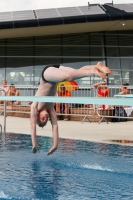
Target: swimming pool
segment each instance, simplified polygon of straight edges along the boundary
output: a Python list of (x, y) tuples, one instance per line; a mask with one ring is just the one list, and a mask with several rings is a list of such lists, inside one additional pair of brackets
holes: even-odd
[(0, 176), (0, 199), (11, 199), (16, 200), (20, 199), (31, 200), (31, 199), (38, 200), (42, 199), (49, 200), (86, 200), (95, 199), (101, 200), (106, 199), (110, 200), (118, 199), (116, 200), (123, 199), (124, 200), (133, 199), (133, 147), (111, 144), (106, 144), (72, 140), (66, 139), (60, 139), (58, 150), (51, 156), (45, 155), (52, 144), (52, 138), (46, 137), (38, 137), (38, 141), (41, 151), (40, 153), (34, 154), (31, 153), (31, 139), (30, 135), (14, 134), (7, 134), (5, 135), (0, 135)]

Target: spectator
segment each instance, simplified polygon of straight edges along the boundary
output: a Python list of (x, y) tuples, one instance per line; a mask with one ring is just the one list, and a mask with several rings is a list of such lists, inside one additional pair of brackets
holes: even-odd
[[(7, 86), (7, 80), (3, 79), (5, 80), (2, 80), (2, 84), (1, 89), (3, 89), (6, 93), (7, 94), (9, 90), (9, 86)], [(6, 94), (2, 93), (2, 96)]]
[[(127, 118), (120, 118), (123, 117), (127, 117), (127, 114), (124, 108), (129, 107), (131, 106), (124, 106), (120, 105), (122, 106), (114, 106), (114, 110), (113, 114), (114, 116), (118, 116), (118, 118), (114, 118), (113, 117), (112, 122), (120, 122), (127, 121)], [(125, 84), (122, 84), (121, 88), (121, 92), (120, 92), (117, 94), (123, 95), (130, 94), (130, 90), (126, 88), (130, 85), (127, 83), (123, 83)]]
[[(13, 85), (15, 84), (11, 84), (10, 88), (8, 92), (8, 96), (20, 96), (20, 94), (19, 90), (17, 90), (15, 86)], [(20, 103), (20, 101), (8, 101), (8, 104), (11, 105), (19, 105)]]
[(122, 95), (130, 94), (130, 90), (126, 88), (130, 85), (127, 83), (123, 83), (125, 84), (122, 84), (121, 88), (121, 92), (117, 93), (120, 94), (124, 94)]
[[(55, 108), (57, 113), (61, 113), (62, 111), (60, 110), (64, 108), (64, 112), (65, 114), (64, 119), (65, 121), (69, 120), (68, 113), (69, 115), (69, 104), (67, 103), (62, 104), (64, 103), (56, 103)], [(62, 96), (71, 97), (72, 96), (71, 92), (67, 90), (64, 84), (63, 83), (60, 87), (61, 91), (58, 92), (58, 96)]]
[[(102, 81), (97, 83), (96, 83), (92, 86), (95, 86), (93, 87), (97, 89), (97, 96), (100, 97), (109, 97), (110, 95), (110, 90), (107, 85), (106, 81)], [(106, 105), (102, 105), (102, 108), (104, 109), (108, 109), (111, 107), (108, 105), (104, 106)]]
[(110, 91), (108, 87), (107, 88), (107, 84), (106, 81), (101, 81), (103, 82), (99, 82), (93, 85), (94, 87), (94, 88), (98, 89), (97, 92), (98, 97), (109, 97), (110, 95)]
[[(1, 89), (5, 91), (5, 94), (2, 90), (1, 92), (2, 96), (7, 95), (9, 90), (9, 86), (7, 86), (7, 80), (3, 79), (5, 80), (2, 80), (2, 86), (0, 88)], [(5, 101), (0, 101), (0, 104), (3, 104), (4, 102)]]

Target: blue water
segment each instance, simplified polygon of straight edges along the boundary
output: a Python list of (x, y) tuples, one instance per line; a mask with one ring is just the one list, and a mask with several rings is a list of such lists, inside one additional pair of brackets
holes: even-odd
[(0, 138), (0, 200), (10, 199), (17, 200), (21, 199), (28, 200), (38, 200), (42, 199), (47, 200), (91, 200), (89, 199), (102, 200), (106, 199), (109, 200), (133, 200), (133, 147), (117, 145), (97, 143), (64, 139), (60, 139), (58, 149), (52, 156), (46, 156), (47, 152), (52, 145), (52, 139), (47, 137), (38, 137), (39, 146), (41, 150), (40, 153), (34, 154), (31, 153), (31, 138), (29, 135), (13, 134), (2, 134)]

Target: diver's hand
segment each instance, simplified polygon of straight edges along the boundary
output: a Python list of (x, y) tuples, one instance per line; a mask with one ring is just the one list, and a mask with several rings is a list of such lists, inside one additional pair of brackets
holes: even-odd
[(53, 153), (55, 150), (56, 152), (57, 147), (54, 147), (54, 146), (48, 151), (47, 155), (49, 155)]
[(36, 151), (40, 152), (40, 150), (38, 146), (34, 146), (33, 148), (32, 146), (32, 153), (34, 153), (34, 154), (38, 152)]

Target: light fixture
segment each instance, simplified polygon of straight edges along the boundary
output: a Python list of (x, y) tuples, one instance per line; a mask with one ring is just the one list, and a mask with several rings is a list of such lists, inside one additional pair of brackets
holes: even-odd
[(125, 23), (123, 22), (120, 23), (122, 24), (120, 25), (125, 26)]

